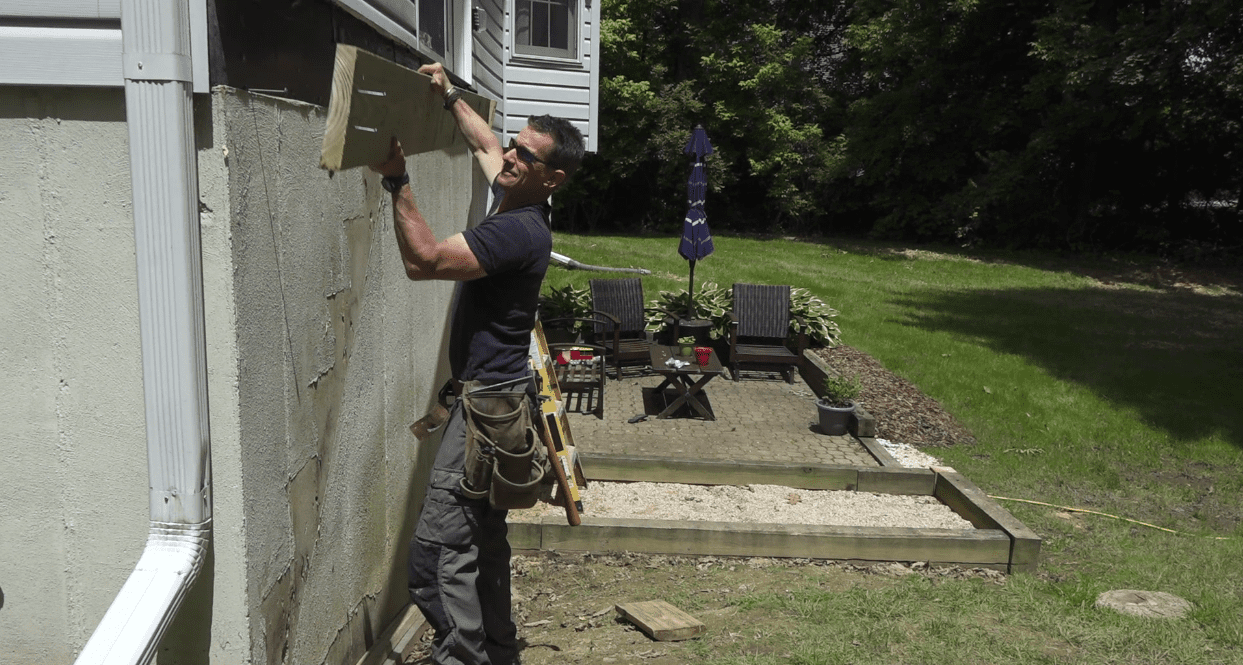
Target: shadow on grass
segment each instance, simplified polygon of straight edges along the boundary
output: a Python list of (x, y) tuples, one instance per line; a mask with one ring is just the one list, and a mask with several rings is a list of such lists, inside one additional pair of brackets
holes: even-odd
[(1020, 288), (1016, 289), (958, 291), (896, 301), (908, 311), (905, 324), (979, 339), (979, 343), (998, 352), (1022, 356), (1061, 380), (1078, 383), (1122, 408), (1134, 408), (1149, 425), (1166, 430), (1176, 440), (1194, 440), (1217, 434), (1235, 446), (1243, 447), (1243, 298), (1199, 295), (1193, 293), (1095, 289)]

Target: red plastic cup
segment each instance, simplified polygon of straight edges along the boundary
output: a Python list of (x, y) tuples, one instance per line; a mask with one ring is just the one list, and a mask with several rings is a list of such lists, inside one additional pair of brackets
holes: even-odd
[(699, 366), (705, 366), (709, 363), (711, 351), (710, 347), (703, 347), (701, 346), (694, 349)]

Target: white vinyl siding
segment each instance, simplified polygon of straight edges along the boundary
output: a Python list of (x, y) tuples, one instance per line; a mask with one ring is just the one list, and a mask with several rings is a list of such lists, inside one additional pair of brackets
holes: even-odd
[(123, 85), (121, 29), (13, 27), (0, 27), (0, 84), (15, 85), (47, 85), (119, 87)]
[[(0, 0), (0, 24), (4, 18), (21, 18), (20, 25), (0, 26), (0, 85), (23, 85), (121, 87), (124, 82), (120, 19), (120, 0)], [(206, 93), (209, 89), (206, 7), (206, 0), (190, 0), (191, 59), (194, 93)], [(89, 27), (66, 26), (64, 19), (85, 19), (95, 23)], [(39, 26), (40, 19), (46, 19), (47, 25)]]
[(0, 0), (0, 16), (54, 18), (120, 19), (120, 0)]
[(589, 151), (597, 151), (598, 66), (596, 52), (599, 36), (599, 0), (568, 0), (576, 4), (575, 14), (579, 18), (574, 58), (553, 57), (523, 53), (517, 40), (515, 27), (517, 0), (504, 0), (506, 5), (504, 79), (503, 105), (498, 105), (498, 112), (503, 118), (504, 141), (517, 134), (526, 125), (528, 116), (547, 114), (562, 117), (574, 123), (583, 133)]
[(501, 134), (505, 110), (505, 97), (503, 28), (505, 19), (504, 0), (478, 0), (477, 5), (484, 11), (484, 24), (473, 34), (473, 82), (480, 94), (498, 100), (493, 130)]

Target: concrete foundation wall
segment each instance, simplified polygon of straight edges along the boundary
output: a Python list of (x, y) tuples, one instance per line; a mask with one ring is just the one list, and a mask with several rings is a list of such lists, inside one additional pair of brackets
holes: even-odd
[[(217, 571), (244, 571), (245, 606), (228, 610), (251, 615), (248, 638), (256, 662), (348, 662), (362, 650), (365, 635), (376, 635), (406, 602), (404, 554), (432, 451), (417, 446), (407, 427), (427, 410), (449, 370), (444, 361), (452, 283), (407, 281), (395, 242), (388, 198), (375, 175), (361, 169), (331, 175), (317, 167), (326, 114), (323, 108), (230, 90), (214, 92), (211, 145), (200, 150), (204, 229), (204, 277), (209, 323)], [(472, 201), (474, 163), (467, 152), (454, 155), (434, 153), (411, 158), (410, 171), (420, 206), (440, 239), (465, 227)]]
[(68, 663), (85, 641), (132, 569), (144, 546), (149, 518), (145, 432), (127, 134), (121, 90), (0, 87), (0, 300), (0, 441), (4, 458), (0, 466), (0, 660), (6, 663)]
[[(406, 280), (394, 239), (389, 201), (375, 175), (359, 170), (331, 175), (317, 168), (325, 109), (227, 89), (196, 99), (213, 481), (214, 539), (206, 566), (160, 650), (159, 663), (351, 663), (406, 603), (404, 557), (436, 441), (419, 446), (407, 429), (429, 406), (448, 372), (445, 356), (452, 284)], [(0, 275), (5, 279), (0, 345), (7, 382), (0, 384), (0, 432), (8, 459), (0, 468), (6, 498), (0, 516), (0, 648), (6, 663), (68, 663), (89, 636), (142, 552), (148, 523), (146, 453), (126, 127), (122, 91), (0, 89)], [(485, 195), (469, 154), (431, 153), (409, 159), (418, 204), (441, 239), (462, 229)]]

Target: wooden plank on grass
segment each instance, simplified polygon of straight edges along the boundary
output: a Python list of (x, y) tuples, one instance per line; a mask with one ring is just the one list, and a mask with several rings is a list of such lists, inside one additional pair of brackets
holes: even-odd
[(604, 552), (623, 551), (686, 555), (748, 556), (901, 561), (923, 561), (952, 564), (1006, 564), (1010, 559), (1011, 540), (1004, 531), (994, 530), (860, 527), (750, 523), (648, 520), (617, 518), (593, 518), (585, 516), (581, 525), (573, 529), (545, 518), (539, 526), (539, 548), (547, 550)]
[(580, 453), (584, 470), (590, 480), (611, 481), (635, 481), (714, 485), (772, 484), (801, 489), (852, 490), (856, 488), (858, 471), (856, 467), (821, 465), (793, 465), (784, 463), (709, 461), (649, 457), (604, 455)]
[(1042, 539), (963, 475), (948, 467), (932, 467), (937, 476), (934, 496), (950, 507), (978, 528), (1002, 530), (1012, 541), (1009, 564), (1011, 572), (1035, 572)]
[(648, 601), (617, 604), (615, 609), (627, 620), (634, 624), (650, 637), (658, 641), (675, 641), (693, 638), (706, 632), (706, 627), (701, 621), (663, 600)]
[[(397, 136), (406, 155), (444, 149), (466, 149), (466, 139), (458, 129), (453, 114), (443, 109), (443, 99), (431, 90), (429, 77), (353, 46), (338, 44), (335, 59), (331, 99), (321, 153), (321, 168), (335, 171), (382, 162), (389, 152), (391, 137)], [(491, 126), (496, 102), (464, 90), (462, 98)]]

